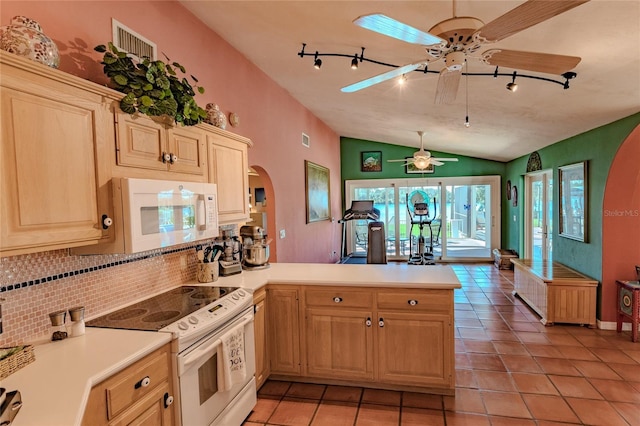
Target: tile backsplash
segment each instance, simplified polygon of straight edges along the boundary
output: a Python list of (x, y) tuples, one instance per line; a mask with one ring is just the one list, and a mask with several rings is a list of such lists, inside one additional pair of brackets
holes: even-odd
[(194, 280), (197, 261), (193, 243), (169, 248), (128, 255), (104, 255), (82, 256), (70, 255), (68, 249), (0, 258), (0, 297), (2, 305), (2, 333), (0, 337), (0, 348), (46, 339), (51, 333), (50, 312), (67, 309), (76, 306), (85, 306), (85, 319), (91, 319), (123, 305), (129, 304), (168, 289)]

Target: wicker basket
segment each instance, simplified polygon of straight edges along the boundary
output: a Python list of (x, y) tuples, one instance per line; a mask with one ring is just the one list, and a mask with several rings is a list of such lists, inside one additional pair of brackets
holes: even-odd
[[(0, 380), (9, 376), (21, 368), (35, 361), (35, 355), (33, 346), (29, 345), (26, 345), (19, 351), (4, 359), (0, 360)], [(4, 349), (12, 349), (10, 348), (1, 348)]]

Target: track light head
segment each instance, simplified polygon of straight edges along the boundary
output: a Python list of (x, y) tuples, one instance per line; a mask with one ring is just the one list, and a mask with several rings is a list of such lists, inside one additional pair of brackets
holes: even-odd
[(498, 68), (500, 67), (496, 66), (493, 76), (494, 79), (497, 78), (498, 74)]
[(506, 85), (507, 90), (513, 92), (517, 91), (518, 87), (518, 86), (515, 82), (516, 77), (517, 73), (518, 72), (514, 71), (512, 81)]
[(357, 53), (354, 57), (351, 62), (351, 69), (355, 70), (358, 69), (358, 62)]
[(322, 61), (318, 56), (318, 52), (316, 51), (314, 58), (314, 68), (319, 70), (320, 69), (322, 65)]
[(466, 115), (465, 120), (464, 126), (468, 128), (470, 127), (469, 117), (467, 116)]

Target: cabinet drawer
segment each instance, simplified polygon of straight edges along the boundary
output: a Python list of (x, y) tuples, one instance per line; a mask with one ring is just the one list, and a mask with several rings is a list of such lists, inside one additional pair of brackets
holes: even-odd
[(346, 290), (342, 288), (324, 288), (320, 289), (313, 289), (305, 291), (306, 306), (312, 306), (356, 308), (371, 308), (373, 304), (373, 294), (371, 291), (357, 290)]
[[(124, 410), (148, 394), (159, 385), (168, 381), (169, 377), (169, 346), (165, 347), (153, 353), (127, 368), (117, 375), (117, 379), (107, 384), (106, 389), (108, 419), (112, 419)], [(148, 377), (148, 385), (144, 386), (143, 381)]]
[(390, 291), (382, 290), (377, 293), (377, 309), (409, 311), (415, 312), (448, 313), (453, 311), (452, 291), (446, 290), (396, 290)]

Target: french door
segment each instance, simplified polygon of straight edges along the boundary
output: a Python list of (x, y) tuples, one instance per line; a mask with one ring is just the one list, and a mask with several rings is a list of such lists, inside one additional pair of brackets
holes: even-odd
[[(411, 254), (417, 254), (419, 237), (423, 236), (426, 245), (425, 249), (431, 251), (437, 260), (484, 260), (492, 258), (492, 249), (498, 248), (500, 239), (500, 176), (482, 176), (430, 179), (419, 178), (411, 179), (358, 180), (345, 182), (345, 203), (348, 208), (353, 200), (373, 200), (375, 208), (380, 211), (380, 220), (385, 226), (387, 258), (394, 260), (407, 260)], [(367, 252), (367, 220), (352, 220), (344, 224), (347, 228), (347, 252), (353, 256), (365, 256)], [(420, 226), (412, 209), (414, 200), (428, 203), (430, 223)]]
[(525, 258), (536, 260), (552, 260), (552, 235), (553, 225), (552, 221), (553, 213), (553, 178), (551, 169), (539, 172), (533, 173), (525, 175), (525, 189), (526, 193), (525, 202)]

